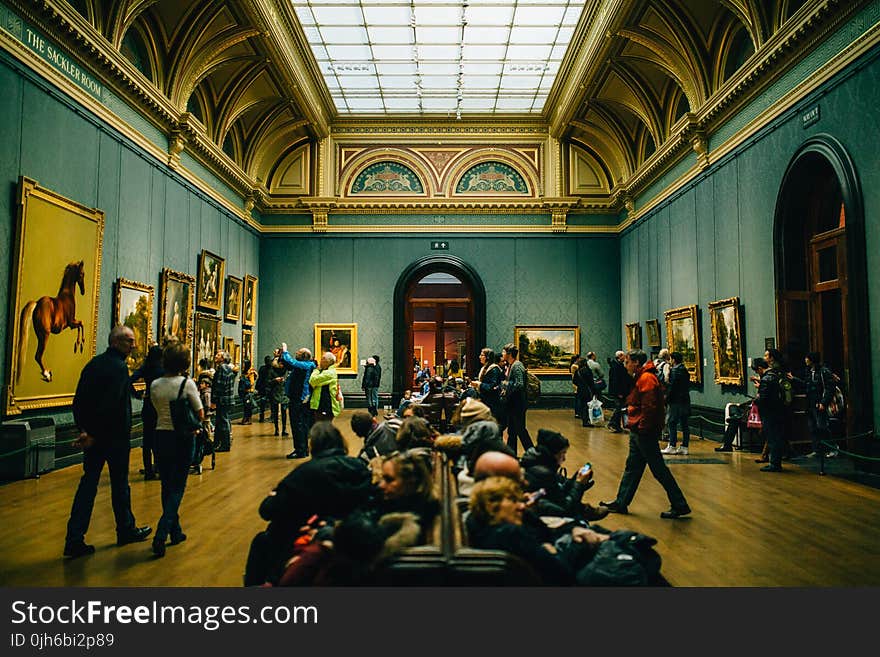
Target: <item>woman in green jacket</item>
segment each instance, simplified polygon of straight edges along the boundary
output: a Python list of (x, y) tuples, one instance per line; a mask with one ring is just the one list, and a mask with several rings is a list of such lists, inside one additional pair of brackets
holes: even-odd
[(338, 375), (335, 367), (336, 361), (334, 354), (328, 352), (322, 355), (318, 368), (312, 372), (309, 381), (312, 391), (310, 401), (310, 406), (314, 415), (314, 421), (331, 421), (338, 416), (341, 410), (341, 402), (339, 398)]

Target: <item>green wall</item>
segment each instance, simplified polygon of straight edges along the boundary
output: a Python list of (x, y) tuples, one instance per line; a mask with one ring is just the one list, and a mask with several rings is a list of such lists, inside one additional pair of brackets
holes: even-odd
[[(864, 204), (871, 333), (880, 336), (880, 287), (876, 283), (880, 269), (880, 218), (880, 170), (877, 165), (877, 136), (880, 130), (876, 109), (880, 101), (880, 53), (877, 49), (757, 134), (732, 155), (713, 165), (708, 172), (621, 235), (621, 297), (622, 323), (662, 317), (666, 309), (697, 303), (702, 321), (701, 346), (707, 364), (703, 371), (704, 384), (691, 395), (695, 404), (718, 407), (741, 396), (713, 384), (713, 362), (706, 304), (718, 299), (739, 295), (744, 309), (744, 336), (747, 357), (762, 355), (765, 337), (776, 335), (773, 231), (775, 208), (784, 173), (797, 150), (808, 138), (824, 133), (839, 140), (852, 158), (860, 180)], [(801, 120), (802, 114), (818, 103), (822, 120), (805, 129)], [(880, 353), (870, 348), (873, 373), (880, 371)], [(874, 418), (877, 422), (880, 386), (874, 386)], [(661, 337), (666, 343), (665, 325)]]
[[(20, 174), (36, 180), (41, 185), (89, 207), (97, 207), (105, 211), (97, 349), (103, 351), (112, 322), (114, 283), (120, 276), (155, 286), (154, 332), (157, 325), (161, 270), (164, 266), (196, 276), (199, 251), (204, 248), (226, 258), (227, 274), (243, 277), (246, 272), (259, 276), (259, 236), (227, 211), (142, 151), (4, 54), (0, 53), (0, 154), (0, 264), (7, 283), (0, 286), (0, 307), (5, 309), (0, 322), (5, 337), (0, 342), (0, 364), (5, 385), (8, 357), (5, 334), (9, 326), (10, 289), (13, 285), (12, 245), (16, 212), (17, 182)], [(223, 333), (241, 343), (241, 325), (223, 321)], [(47, 249), (51, 247), (51, 236), (47, 236)]]
[[(482, 279), (487, 298), (487, 345), (497, 350), (512, 339), (515, 325), (580, 325), (582, 354), (591, 349), (602, 355), (609, 355), (617, 348), (619, 315), (618, 252), (616, 237), (446, 235), (439, 233), (421, 236), (352, 236), (264, 237), (260, 251), (260, 293), (258, 325), (262, 356), (273, 346), (285, 340), (293, 350), (301, 345), (313, 349), (313, 324), (317, 322), (356, 322), (358, 326), (358, 355), (361, 360), (376, 352), (382, 357), (383, 375), (381, 391), (391, 392), (394, 341), (402, 338), (393, 334), (394, 313), (393, 296), (399, 276), (415, 260), (440, 253), (457, 256), (470, 265)], [(571, 393), (571, 382), (565, 377), (552, 377), (545, 379), (541, 392)], [(357, 379), (349, 377), (343, 382), (343, 391), (360, 391), (360, 367)], [(450, 251), (430, 251), (430, 241), (440, 239), (449, 240)]]

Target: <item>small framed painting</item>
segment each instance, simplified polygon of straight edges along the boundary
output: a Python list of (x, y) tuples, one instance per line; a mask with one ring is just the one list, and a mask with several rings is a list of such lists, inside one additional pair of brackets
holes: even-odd
[(740, 386), (745, 385), (745, 371), (743, 365), (743, 350), (740, 315), (740, 307), (739, 296), (712, 302), (708, 304), (714, 361), (714, 382), (723, 385), (733, 385)]
[(697, 305), (691, 305), (666, 311), (665, 316), (667, 339), (667, 346), (670, 352), (679, 352), (683, 358), (683, 363), (690, 374), (692, 383), (698, 384), (702, 383), (702, 367), (700, 349), (700, 340)]
[(642, 349), (642, 342), (641, 327), (640, 323), (636, 322), (634, 323), (629, 323), (625, 325), (627, 342), (627, 350)]
[[(122, 278), (118, 278), (116, 288), (113, 322), (114, 326), (120, 324), (127, 326), (133, 331), (135, 338), (135, 344), (126, 361), (130, 375), (143, 364), (153, 339), (153, 306), (154, 290), (152, 286)], [(145, 385), (142, 380), (135, 383), (135, 388), (139, 390), (144, 389)]]
[(314, 335), (315, 347), (314, 356), (318, 361), (324, 353), (329, 352), (336, 356), (336, 368), (338, 374), (357, 374), (358, 361), (357, 356), (357, 324), (351, 323), (347, 324), (314, 324)]
[(557, 327), (551, 326), (516, 326), (514, 332), (514, 343), (519, 348), (518, 359), (534, 374), (549, 374), (570, 375), (571, 358), (580, 351), (580, 330), (578, 326)]
[(652, 347), (661, 347), (661, 342), (659, 322), (656, 318), (650, 320), (646, 320), (645, 325), (646, 330), (647, 346)]
[(257, 285), (258, 279), (250, 275), (246, 275), (244, 281), (242, 324), (251, 327), (255, 325), (257, 299)]
[(242, 279), (231, 275), (226, 277), (224, 296), (225, 302), (225, 319), (229, 321), (239, 321), (241, 314), (241, 303), (243, 284)]
[(222, 348), (221, 323), (220, 318), (210, 314), (196, 312), (195, 323), (194, 354), (194, 368), (198, 369), (198, 364), (202, 359), (206, 359), (213, 365), (215, 353)]
[(221, 287), (224, 281), (225, 267), (225, 259), (206, 250), (202, 250), (199, 260), (196, 306), (200, 309), (219, 311), (221, 304)]

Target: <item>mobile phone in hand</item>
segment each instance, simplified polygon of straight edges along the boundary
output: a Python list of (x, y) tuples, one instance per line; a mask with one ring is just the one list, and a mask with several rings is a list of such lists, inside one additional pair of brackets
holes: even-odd
[(579, 474), (583, 476), (591, 473), (591, 463), (587, 461), (579, 470)]
[(533, 504), (543, 497), (546, 496), (547, 492), (545, 488), (541, 488), (527, 495), (527, 504)]

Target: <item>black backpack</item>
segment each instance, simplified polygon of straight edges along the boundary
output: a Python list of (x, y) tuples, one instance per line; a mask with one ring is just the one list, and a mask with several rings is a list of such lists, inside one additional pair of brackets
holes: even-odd
[(658, 542), (653, 538), (633, 531), (619, 530), (611, 533), (609, 539), (601, 543), (595, 555), (588, 564), (577, 572), (576, 580), (579, 585), (590, 586), (653, 586), (664, 585), (665, 581), (660, 574), (661, 557), (652, 547)]
[(541, 391), (541, 383), (537, 376), (526, 369), (525, 374), (525, 390), (527, 403), (531, 404), (535, 404), (540, 397)]

